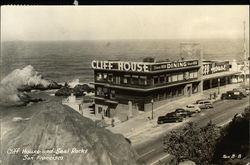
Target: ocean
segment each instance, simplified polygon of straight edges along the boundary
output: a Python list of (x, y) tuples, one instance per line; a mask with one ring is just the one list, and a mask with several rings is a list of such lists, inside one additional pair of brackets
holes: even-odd
[[(188, 41), (186, 40), (179, 40), (170, 39), (168, 40), (116, 40), (86, 41), (11, 41), (1, 42), (1, 79), (15, 69), (22, 68), (28, 65), (32, 65), (36, 70), (42, 74), (44, 78), (55, 80), (57, 82), (61, 82), (70, 81), (74, 79), (78, 79), (84, 83), (93, 82), (93, 71), (91, 68), (91, 60), (117, 60), (140, 61), (145, 57), (153, 57), (159, 60), (168, 59), (172, 60), (180, 58), (180, 43)], [(203, 48), (204, 60), (231, 60), (235, 59), (239, 61), (243, 59), (243, 39), (204, 39), (202, 40), (195, 40), (191, 42), (197, 42), (201, 44)]]

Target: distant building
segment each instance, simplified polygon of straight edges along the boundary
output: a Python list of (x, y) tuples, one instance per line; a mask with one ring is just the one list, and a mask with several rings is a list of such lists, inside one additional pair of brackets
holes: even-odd
[[(220, 86), (224, 86), (225, 85), (234, 83), (234, 78), (237, 74), (241, 73), (237, 70), (232, 70), (232, 65), (230, 65), (229, 61), (203, 61), (203, 90), (205, 90), (213, 88)], [(233, 67), (235, 67), (234, 65)]]
[(235, 72), (239, 72), (233, 76), (232, 82), (235, 83), (245, 82), (249, 82), (250, 77), (249, 72), (249, 61), (238, 62), (235, 60), (234, 59), (231, 63), (231, 66), (230, 71)]

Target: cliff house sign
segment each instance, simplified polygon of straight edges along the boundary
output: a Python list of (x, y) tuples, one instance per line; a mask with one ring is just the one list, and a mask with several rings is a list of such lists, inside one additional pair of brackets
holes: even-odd
[(150, 63), (142, 62), (135, 62), (117, 61), (101, 61), (93, 60), (91, 64), (91, 65), (93, 69), (106, 70), (115, 70), (124, 71), (141, 72), (145, 72), (163, 70), (170, 69), (187, 67), (191, 66), (195, 66), (198, 65), (198, 60), (188, 61), (167, 62)]

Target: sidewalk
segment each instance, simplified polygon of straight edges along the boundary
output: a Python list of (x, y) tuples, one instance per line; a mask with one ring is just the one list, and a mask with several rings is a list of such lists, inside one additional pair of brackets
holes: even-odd
[[(188, 122), (188, 120), (186, 120), (181, 123), (174, 123), (162, 125), (157, 125), (157, 120), (158, 116), (164, 115), (168, 112), (173, 111), (177, 108), (183, 107), (194, 102), (199, 99), (208, 99), (210, 98), (210, 94), (217, 93), (218, 93), (218, 88), (215, 88), (203, 91), (203, 94), (195, 94), (191, 96), (193, 97), (187, 97), (176, 100), (166, 104), (158, 108), (154, 109), (154, 119), (149, 121), (148, 117), (150, 117), (152, 112), (151, 111), (147, 112), (142, 112), (137, 116), (125, 122), (119, 124), (114, 127), (107, 127), (107, 130), (108, 129), (114, 133), (118, 133), (123, 135), (131, 140), (132, 144), (135, 145), (141, 144), (169, 130), (177, 127), (183, 123)], [(231, 84), (229, 85), (220, 87), (220, 94), (225, 92), (234, 88), (236, 88), (240, 86), (240, 84)], [(220, 95), (215, 98), (217, 99), (211, 101), (216, 101), (220, 99)]]

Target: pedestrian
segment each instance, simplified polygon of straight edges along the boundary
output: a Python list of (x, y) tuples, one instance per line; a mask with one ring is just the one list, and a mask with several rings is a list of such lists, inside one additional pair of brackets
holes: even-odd
[(111, 124), (113, 128), (115, 126), (114, 123), (116, 121), (112, 118)]
[(210, 100), (212, 100), (212, 93), (210, 93)]
[(216, 99), (217, 95), (216, 97), (216, 92), (214, 92), (214, 99)]

